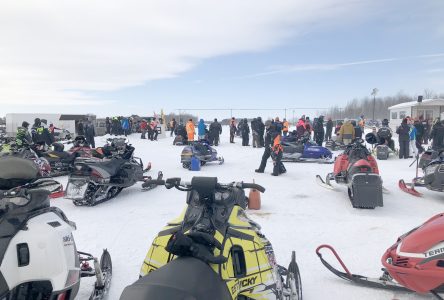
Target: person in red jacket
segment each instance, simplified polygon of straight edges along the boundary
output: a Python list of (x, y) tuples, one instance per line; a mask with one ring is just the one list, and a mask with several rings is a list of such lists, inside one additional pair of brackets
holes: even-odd
[(143, 119), (140, 124), (141, 134), (142, 132), (141, 137), (141, 139), (146, 139), (147, 125), (148, 127), (147, 121)]

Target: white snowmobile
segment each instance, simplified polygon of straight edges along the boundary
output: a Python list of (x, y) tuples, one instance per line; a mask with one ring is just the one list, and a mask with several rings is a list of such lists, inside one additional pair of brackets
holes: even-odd
[[(50, 207), (49, 195), (52, 188), (60, 184), (52, 179), (37, 179), (38, 169), (32, 161), (13, 157), (0, 158), (0, 189), (4, 191), (0, 192), (0, 300), (23, 300), (32, 299), (69, 300), (74, 299), (78, 292), (81, 277), (96, 277), (94, 289), (89, 299), (94, 300), (104, 299), (109, 289), (112, 275), (112, 265), (110, 255), (105, 249), (100, 260), (90, 254), (77, 251), (72, 232), (76, 229), (75, 223), (70, 221), (58, 207)], [(4, 167), (10, 163), (10, 159), (14, 159), (15, 169), (11, 171)], [(11, 185), (17, 186), (6, 191)], [(14, 185), (18, 183), (23, 185)]]

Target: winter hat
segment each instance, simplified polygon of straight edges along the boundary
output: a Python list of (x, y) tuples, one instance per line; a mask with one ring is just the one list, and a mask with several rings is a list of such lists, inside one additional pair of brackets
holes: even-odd
[(350, 121), (348, 120), (350, 119), (346, 118), (344, 119), (344, 123), (346, 123)]

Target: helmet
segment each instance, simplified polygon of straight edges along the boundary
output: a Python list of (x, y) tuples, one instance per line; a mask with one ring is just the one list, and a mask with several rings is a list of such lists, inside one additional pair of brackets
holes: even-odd
[(22, 127), (28, 128), (29, 125), (31, 125), (27, 122), (25, 121), (23, 122), (22, 123)]
[(384, 126), (388, 126), (389, 122), (388, 119), (383, 119), (382, 122), (383, 127)]
[(377, 143), (377, 139), (374, 133), (370, 132), (365, 135), (365, 139), (367, 143), (371, 144), (375, 144)]

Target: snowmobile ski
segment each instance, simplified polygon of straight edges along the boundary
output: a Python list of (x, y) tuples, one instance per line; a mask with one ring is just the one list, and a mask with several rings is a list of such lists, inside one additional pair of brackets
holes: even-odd
[(414, 188), (414, 184), (406, 184), (404, 180), (402, 179), (400, 179), (398, 184), (400, 189), (405, 192), (412, 195), (417, 197), (421, 197), (422, 195), (423, 194), (419, 192)]
[[(148, 191), (157, 187), (157, 184), (152, 184), (146, 185), (144, 184), (146, 183), (142, 184), (142, 191)], [(160, 180), (159, 181), (163, 179), (163, 174), (160, 170), (158, 173), (158, 176), (156, 180)], [(150, 181), (152, 180), (151, 176), (147, 176), (145, 179), (145, 181)]]
[[(316, 253), (320, 259), (323, 265), (334, 274), (339, 277), (345, 280), (364, 286), (399, 291), (412, 292), (412, 291), (392, 280), (389, 274), (386, 272), (379, 278), (371, 278), (364, 276), (351, 273), (346, 266), (333, 247), (325, 244), (320, 246), (316, 249)], [(345, 272), (342, 272), (330, 265), (322, 256), (321, 252), (319, 251), (324, 248), (329, 249), (333, 254), (341, 265)]]
[(335, 188), (329, 183), (325, 182), (323, 178), (319, 175), (316, 175), (316, 182), (321, 186), (328, 189), (332, 190)]
[[(365, 287), (377, 288), (401, 292), (414, 293), (415, 291), (409, 289), (395, 281), (390, 275), (388, 271), (384, 268), (382, 268), (383, 273), (380, 278), (372, 278), (356, 274), (351, 273), (333, 247), (326, 244), (322, 244), (316, 249), (316, 253), (320, 259), (323, 265), (334, 274), (339, 277), (343, 279)], [(324, 248), (329, 249), (336, 258), (342, 267), (345, 272), (342, 272), (330, 265), (322, 256), (321, 252), (319, 251)], [(443, 289), (440, 287), (435, 290), (428, 291), (439, 300), (444, 300), (438, 293), (442, 293)]]

